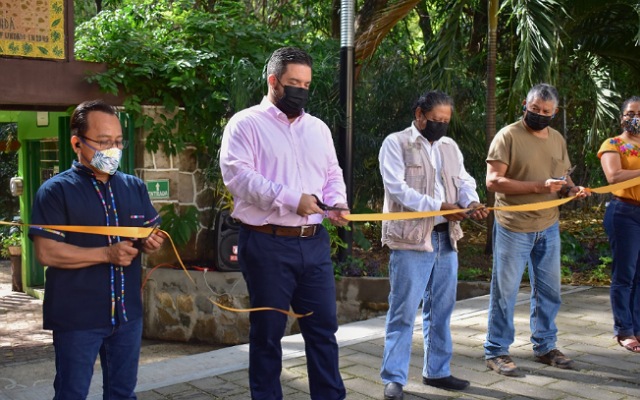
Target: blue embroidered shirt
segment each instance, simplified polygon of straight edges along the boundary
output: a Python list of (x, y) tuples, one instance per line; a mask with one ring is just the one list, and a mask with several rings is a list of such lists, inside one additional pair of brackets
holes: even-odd
[[(161, 220), (152, 205), (145, 185), (139, 178), (117, 171), (106, 184), (96, 180), (92, 171), (75, 160), (72, 167), (44, 182), (37, 192), (33, 206), (31, 224), (54, 225), (111, 226), (125, 226), (150, 226)], [(115, 324), (142, 318), (141, 281), (141, 261), (138, 255), (129, 266), (122, 268), (123, 274), (116, 268), (114, 272), (114, 288), (111, 287), (111, 264), (105, 263), (79, 269), (63, 269), (50, 266), (46, 269), (43, 313), (44, 329), (65, 331), (108, 327), (112, 325), (112, 294), (115, 294)], [(49, 230), (33, 227), (29, 231), (30, 238), (36, 235), (82, 247), (100, 247), (129, 238)], [(122, 286), (122, 277), (124, 277), (124, 293)], [(96, 192), (96, 187), (100, 190), (101, 196)]]

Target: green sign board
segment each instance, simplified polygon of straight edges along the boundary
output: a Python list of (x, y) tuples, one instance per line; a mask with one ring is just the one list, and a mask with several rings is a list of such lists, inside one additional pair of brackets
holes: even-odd
[(170, 197), (169, 192), (169, 179), (163, 180), (152, 180), (146, 181), (146, 185), (149, 195), (151, 199), (167, 199)]

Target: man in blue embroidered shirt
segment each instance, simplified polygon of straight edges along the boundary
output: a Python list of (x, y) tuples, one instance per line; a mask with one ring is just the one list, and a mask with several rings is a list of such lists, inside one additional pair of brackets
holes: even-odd
[[(141, 271), (140, 250), (146, 253), (154, 252), (163, 244), (164, 234), (154, 233), (136, 246), (130, 238), (58, 231), (32, 227), (29, 231), (39, 261), (47, 266), (43, 312), (44, 328), (53, 330), (56, 372), (54, 400), (87, 399), (96, 357), (100, 354), (105, 399), (136, 399), (135, 393), (142, 329)], [(159, 222), (159, 217), (151, 203), (144, 183), (138, 178), (117, 171), (122, 151), (127, 145), (123, 138), (120, 122), (113, 107), (98, 100), (85, 102), (78, 106), (71, 117), (72, 148), (78, 156), (71, 168), (46, 181), (37, 192), (32, 211), (32, 225), (129, 226), (134, 227), (149, 226)]]

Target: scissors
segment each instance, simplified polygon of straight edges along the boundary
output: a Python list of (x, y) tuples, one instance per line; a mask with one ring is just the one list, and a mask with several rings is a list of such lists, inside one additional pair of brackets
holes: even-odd
[(553, 179), (564, 180), (569, 177), (570, 177), (571, 173), (575, 170), (576, 166), (575, 165), (570, 167), (565, 171), (565, 172), (563, 176), (557, 178), (553, 178)]
[(152, 235), (157, 232), (160, 226), (157, 222), (152, 226), (152, 230), (150, 233), (146, 238), (142, 238), (131, 241), (133, 242), (133, 247), (134, 247), (140, 251), (142, 251), (142, 249), (147, 239)]
[(487, 208), (486, 207), (486, 205), (482, 204), (481, 204), (480, 205), (465, 212), (466, 215), (470, 215), (474, 213), (474, 212), (479, 210)]
[(318, 197), (315, 194), (311, 195), (315, 198), (317, 203), (318, 207), (324, 211), (349, 211), (349, 208), (330, 206), (320, 201)]

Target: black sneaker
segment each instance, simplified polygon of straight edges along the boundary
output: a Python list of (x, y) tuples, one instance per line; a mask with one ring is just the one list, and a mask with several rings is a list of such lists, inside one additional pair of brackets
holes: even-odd
[(394, 382), (390, 382), (385, 385), (384, 394), (384, 400), (403, 400), (403, 386), (398, 383)]
[(444, 378), (431, 378), (423, 377), (423, 384), (431, 386), (438, 388), (449, 390), (454, 390), (458, 391), (466, 389), (470, 385), (469, 381), (457, 378), (452, 375)]
[(521, 372), (509, 355), (504, 355), (491, 358), (486, 360), (487, 367), (503, 375), (508, 376), (521, 376)]

